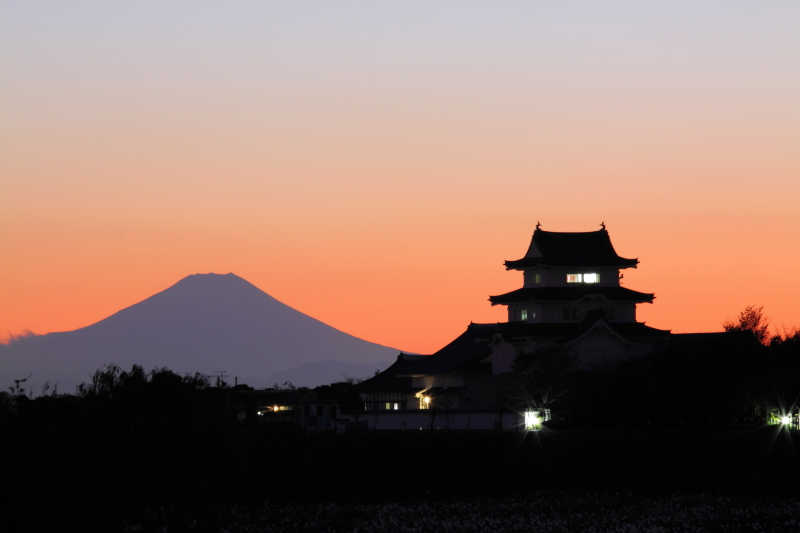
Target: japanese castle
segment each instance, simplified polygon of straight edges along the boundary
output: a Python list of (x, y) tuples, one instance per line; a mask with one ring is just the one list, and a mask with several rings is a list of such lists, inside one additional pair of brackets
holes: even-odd
[[(652, 328), (636, 320), (637, 304), (653, 304), (654, 294), (640, 292), (621, 286), (622, 270), (638, 267), (639, 261), (617, 255), (604, 224), (599, 231), (570, 233), (545, 231), (537, 224), (527, 251), (522, 259), (505, 261), (506, 270), (522, 271), (523, 287), (508, 293), (489, 297), (490, 305), (505, 305), (508, 312), (508, 322), (485, 324), (471, 323), (463, 334), (432, 355), (413, 355), (401, 353), (394, 364), (386, 370), (361, 384), (359, 392), (369, 412), (387, 411), (386, 415), (425, 411), (434, 399), (447, 399), (450, 416), (460, 412), (467, 417), (466, 427), (481, 427), (487, 424), (480, 415), (483, 411), (497, 413), (485, 391), (494, 376), (512, 372), (512, 365), (519, 354), (557, 347), (575, 356), (579, 370), (611, 370), (620, 361), (645, 355), (670, 336), (670, 331)], [(405, 428), (407, 423), (418, 425), (407, 417), (387, 416), (379, 428)]]

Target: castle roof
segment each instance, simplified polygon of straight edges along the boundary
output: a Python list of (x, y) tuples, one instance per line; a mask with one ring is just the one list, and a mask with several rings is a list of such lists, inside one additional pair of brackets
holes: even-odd
[(495, 324), (470, 324), (466, 331), (447, 345), (433, 354), (425, 358), (412, 368), (408, 368), (398, 373), (408, 375), (418, 375), (441, 374), (456, 372), (475, 373), (491, 373), (491, 363), (480, 363), (491, 355), (491, 349), (487, 341), (478, 341), (486, 336), (486, 332), (494, 328)]
[(516, 270), (538, 266), (577, 267), (594, 267), (635, 268), (638, 263), (638, 259), (630, 259), (621, 257), (615, 252), (606, 228), (591, 232), (553, 232), (541, 230), (537, 227), (533, 234), (531, 242), (525, 256), (518, 260), (505, 261), (505, 265), (508, 270)]
[[(383, 373), (395, 376), (412, 376), (456, 373), (492, 373), (491, 363), (485, 361), (492, 354), (491, 343), (495, 336), (500, 335), (508, 342), (517, 342), (532, 338), (541, 338), (556, 339), (561, 343), (567, 344), (578, 339), (600, 324), (621, 337), (634, 343), (641, 339), (664, 338), (670, 336), (670, 331), (653, 328), (638, 322), (624, 323), (606, 322), (601, 310), (589, 311), (582, 322), (568, 323), (531, 323), (517, 322), (482, 324), (471, 323), (465, 332), (446, 346), (432, 355), (424, 357), (412, 365), (397, 368), (391, 367)], [(366, 381), (362, 386), (380, 377)]]
[(664, 338), (670, 336), (670, 331), (653, 328), (639, 322), (607, 322), (603, 317), (602, 310), (594, 310), (589, 312), (581, 322), (569, 323), (536, 323), (514, 322), (493, 324), (494, 329), (483, 329), (476, 337), (477, 342), (486, 341), (500, 333), (507, 342), (516, 342), (531, 338), (544, 338), (559, 339), (559, 342), (567, 344), (579, 338), (592, 329), (599, 323), (623, 338), (634, 341), (640, 339)]
[(426, 360), (429, 356), (406, 354), (401, 352), (394, 363), (384, 371), (371, 378), (364, 381), (357, 386), (358, 392), (407, 392), (412, 391), (411, 377), (399, 377), (398, 374), (404, 374), (412, 372), (420, 363)]
[(582, 284), (574, 287), (530, 287), (518, 289), (501, 295), (493, 296), (489, 298), (492, 305), (530, 302), (534, 301), (555, 302), (577, 302), (586, 298), (601, 297), (611, 302), (652, 303), (655, 296), (650, 293), (644, 293), (617, 286), (600, 286), (593, 284)]

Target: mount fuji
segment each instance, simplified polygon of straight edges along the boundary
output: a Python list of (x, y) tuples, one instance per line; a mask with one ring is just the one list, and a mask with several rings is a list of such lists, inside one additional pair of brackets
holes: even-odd
[(288, 380), (299, 386), (313, 386), (342, 380), (343, 374), (361, 377), (386, 368), (395, 358), (399, 350), (366, 341), (345, 333), (288, 306), (234, 274), (197, 274), (188, 276), (169, 288), (87, 327), (72, 331), (22, 337), (0, 345), (0, 385), (5, 389), (15, 380), (31, 375), (27, 383), (29, 388), (59, 382), (59, 390), (90, 379), (95, 370), (113, 362), (125, 369), (136, 363), (148, 371), (156, 367), (166, 367), (177, 372), (212, 374), (221, 370), (245, 383), (260, 388)]

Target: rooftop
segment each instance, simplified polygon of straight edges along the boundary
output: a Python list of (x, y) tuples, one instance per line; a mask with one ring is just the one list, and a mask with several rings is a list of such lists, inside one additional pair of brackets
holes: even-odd
[(407, 392), (412, 391), (411, 377), (398, 377), (398, 374), (411, 373), (421, 363), (425, 361), (429, 356), (406, 354), (401, 352), (394, 363), (387, 369), (373, 377), (364, 381), (357, 386), (359, 392)]
[(537, 226), (526, 254), (522, 259), (517, 260), (505, 261), (505, 265), (508, 270), (517, 270), (540, 265), (545, 266), (570, 267), (598, 267), (635, 268), (639, 260), (620, 257), (615, 251), (605, 226), (601, 230), (590, 232), (553, 232), (541, 230)]
[(469, 373), (491, 373), (491, 365), (480, 362), (491, 355), (491, 349), (487, 341), (478, 341), (479, 337), (485, 337), (485, 330), (494, 328), (495, 324), (470, 324), (466, 331), (440, 350), (425, 358), (416, 365), (405, 369), (399, 374), (410, 375), (443, 374), (457, 371)]
[[(492, 373), (491, 363), (485, 362), (492, 352), (490, 345), (495, 336), (499, 334), (508, 342), (516, 342), (531, 338), (544, 338), (557, 339), (562, 343), (573, 341), (600, 324), (619, 335), (634, 342), (638, 339), (664, 338), (670, 336), (670, 331), (653, 328), (637, 322), (627, 323), (606, 322), (600, 310), (589, 312), (582, 322), (568, 323), (526, 323), (520, 322), (479, 324), (473, 323), (457, 338), (437, 352), (405, 366), (391, 367), (383, 373), (399, 376), (427, 375), (457, 373)], [(378, 376), (361, 385), (375, 381), (376, 391), (379, 387)]]
[(561, 343), (567, 343), (579, 337), (600, 323), (621, 336), (631, 340), (646, 338), (662, 338), (670, 336), (670, 331), (653, 328), (639, 322), (621, 323), (604, 321), (602, 310), (589, 311), (582, 321), (573, 323), (528, 323), (520, 322), (500, 323), (496, 324), (494, 329), (483, 329), (475, 336), (478, 342), (490, 340), (493, 336), (499, 333), (509, 342), (521, 341), (530, 338), (559, 338)]

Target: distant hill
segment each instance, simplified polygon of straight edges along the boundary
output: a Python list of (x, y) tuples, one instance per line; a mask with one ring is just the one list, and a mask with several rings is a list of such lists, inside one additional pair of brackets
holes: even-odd
[(43, 381), (61, 381), (61, 392), (72, 392), (73, 384), (88, 380), (96, 369), (112, 362), (125, 368), (138, 363), (148, 370), (157, 367), (167, 367), (178, 372), (200, 372), (208, 374), (225, 370), (229, 376), (239, 376), (239, 382), (262, 387), (267, 378), (278, 381), (281, 375), (290, 376), (296, 385), (320, 384), (325, 372), (330, 372), (329, 382), (341, 380), (342, 375), (362, 369), (368, 374), (388, 366), (400, 350), (362, 340), (327, 325), (286, 305), (234, 274), (197, 274), (186, 277), (167, 289), (90, 326), (73, 331), (19, 338), (0, 346), (0, 386), (4, 391), (14, 380), (32, 374), (31, 380), (40, 391)]
[(348, 377), (359, 379), (366, 379), (374, 376), (376, 372), (382, 371), (389, 367), (393, 361), (384, 361), (373, 364), (350, 364), (337, 361), (322, 361), (315, 363), (309, 363), (302, 366), (273, 374), (256, 383), (246, 383), (257, 388), (269, 387), (276, 383), (283, 385), (287, 381), (297, 386), (313, 387), (343, 380)]

